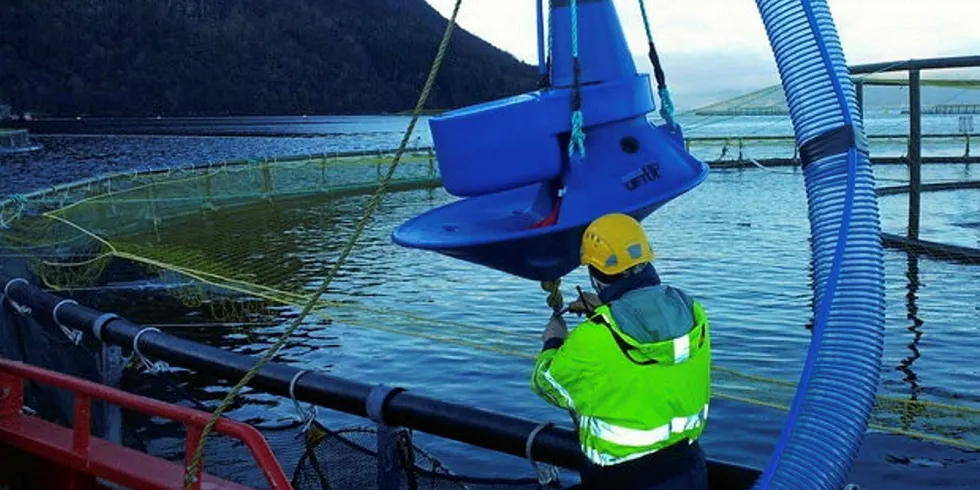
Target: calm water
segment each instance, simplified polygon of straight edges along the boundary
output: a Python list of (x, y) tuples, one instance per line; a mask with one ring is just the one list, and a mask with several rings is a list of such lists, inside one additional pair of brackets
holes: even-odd
[[(539, 285), (434, 254), (396, 247), (388, 237), (395, 226), (424, 210), (454, 200), (445, 191), (410, 191), (389, 196), (334, 286), (335, 294), (361, 303), (412, 312), (434, 320), (416, 324), (391, 315), (377, 323), (404, 333), (394, 333), (338, 321), (328, 326), (310, 321), (282, 353), (280, 360), (368, 382), (395, 384), (438, 398), (565, 424), (566, 416), (537, 399), (527, 388), (532, 360), (510, 354), (534, 355), (547, 313)], [(791, 168), (714, 171), (703, 185), (666, 206), (645, 223), (658, 254), (658, 268), (664, 280), (686, 289), (704, 303), (714, 324), (716, 365), (795, 383), (809, 342), (810, 305), (808, 227), (802, 173)], [(396, 147), (408, 118), (318, 118), (313, 122), (262, 120), (233, 125), (210, 120), (205, 132), (248, 136), (126, 135), (34, 136), (46, 149), (29, 155), (0, 156), (0, 196), (110, 171), (263, 156)], [(886, 252), (887, 330), (880, 394), (980, 408), (980, 372), (975, 353), (980, 351), (980, 269), (923, 259), (916, 261), (897, 251)], [(978, 453), (892, 434), (871, 433), (865, 443), (851, 479), (866, 488), (973, 488), (980, 466)], [(785, 417), (784, 411), (719, 398), (714, 404), (705, 444), (710, 457), (764, 467)], [(267, 237), (271, 244), (297, 246), (307, 265), (299, 273), (313, 282), (326, 272), (321, 268), (347, 240), (367, 199), (357, 198), (292, 213), (292, 233)], [(980, 246), (980, 193), (973, 190), (923, 195), (922, 238), (970, 246)], [(527, 462), (421, 436), (417, 438), (458, 473), (529, 475)], [(780, 118), (724, 119), (701, 118), (684, 121), (688, 136), (792, 134), (788, 121)], [(200, 321), (207, 312), (164, 304), (134, 304), (120, 296), (103, 304), (142, 322)], [(231, 416), (273, 426), (287, 423), (294, 412), (291, 401), (250, 393)], [(206, 340), (245, 353), (258, 353), (273, 342), (281, 327), (255, 330), (251, 339), (241, 334), (210, 334)], [(906, 196), (888, 196), (880, 199), (883, 228), (900, 234), (905, 221)], [(967, 165), (934, 165), (923, 168), (925, 182), (978, 178), (978, 169)], [(224, 388), (177, 374), (205, 402), (221, 397)], [(898, 116), (867, 122), (870, 133), (906, 131), (906, 121)], [(956, 132), (956, 117), (926, 117), (925, 132)], [(884, 186), (906, 178), (902, 166), (875, 169)], [(570, 299), (575, 286), (589, 284), (580, 270), (564, 279), (564, 295)], [(321, 411), (322, 421), (363, 426), (365, 421)], [(329, 229), (309, 226), (308, 215), (330, 215)], [(201, 125), (176, 124), (169, 133), (201, 131)], [(418, 125), (419, 144), (431, 144), (425, 123)], [(428, 339), (420, 335), (449, 337), (471, 345), (460, 345)], [(788, 402), (788, 393), (766, 393), (758, 397)], [(464, 325), (486, 326), (511, 332), (507, 335)], [(281, 307), (281, 318), (286, 322), (296, 310)], [(715, 157), (713, 148), (694, 152), (704, 158)], [(752, 150), (751, 156), (764, 156), (777, 150)], [(963, 154), (955, 145), (945, 151)]]

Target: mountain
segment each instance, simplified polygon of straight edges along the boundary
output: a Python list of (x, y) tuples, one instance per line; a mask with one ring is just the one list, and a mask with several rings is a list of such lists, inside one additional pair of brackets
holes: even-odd
[[(31, 112), (62, 116), (164, 116), (389, 113), (414, 108), (448, 21), (422, 0), (47, 0), (6, 0), (0, 8), (0, 103), (9, 103), (17, 113)], [(536, 70), (457, 26), (427, 108), (452, 109), (535, 89)]]

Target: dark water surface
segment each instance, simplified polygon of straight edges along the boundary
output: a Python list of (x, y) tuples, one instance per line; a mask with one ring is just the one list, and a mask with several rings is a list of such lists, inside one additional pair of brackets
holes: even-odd
[[(371, 383), (397, 384), (426, 395), (536, 419), (566, 423), (566, 417), (529, 392), (528, 377), (533, 361), (515, 354), (534, 355), (547, 314), (540, 285), (434, 254), (397, 247), (388, 238), (394, 227), (416, 214), (455, 199), (442, 190), (395, 193), (386, 199), (333, 288), (335, 294), (364, 304), (412, 312), (433, 322), (379, 319), (391, 332), (339, 320), (329, 325), (310, 320), (289, 343), (278, 360)], [(703, 185), (666, 206), (645, 223), (658, 255), (657, 265), (663, 279), (685, 289), (704, 303), (713, 322), (716, 365), (750, 374), (796, 383), (808, 345), (811, 301), (807, 215), (802, 173), (795, 169), (714, 170)], [(275, 120), (173, 122), (154, 132), (232, 134), (237, 136), (141, 135), (34, 135), (46, 148), (33, 154), (0, 156), (0, 194), (26, 193), (41, 187), (108, 172), (236, 159), (395, 147), (409, 119), (400, 117), (322, 118), (313, 123)], [(923, 259), (889, 249), (886, 253), (887, 333), (879, 394), (980, 409), (980, 268)], [(965, 449), (886, 432), (869, 433), (850, 479), (868, 489), (976, 488), (980, 456)], [(704, 444), (710, 456), (764, 468), (786, 415), (784, 410), (718, 397), (713, 405)], [(367, 198), (354, 198), (297, 209), (290, 234), (266, 237), (270, 248), (290, 248), (305, 264), (297, 274), (313, 288), (352, 231)], [(954, 191), (923, 195), (922, 238), (969, 246), (980, 246), (980, 192)], [(418, 439), (458, 473), (529, 475), (528, 462), (419, 435)], [(207, 310), (144, 296), (101, 296), (101, 306), (125, 313), (135, 321), (158, 323), (207, 320)], [(286, 424), (295, 413), (291, 401), (251, 392), (229, 415), (269, 426)], [(704, 118), (685, 122), (689, 135), (787, 133), (788, 123), (757, 118), (718, 122)], [(255, 329), (251, 335), (229, 332), (195, 333), (196, 338), (244, 353), (258, 354), (274, 342), (281, 325)], [(173, 376), (205, 403), (217, 403), (228, 384), (179, 372)], [(924, 182), (976, 179), (980, 171), (975, 166), (952, 164), (924, 167)], [(880, 198), (884, 230), (902, 234), (907, 196)], [(758, 385), (758, 401), (788, 403), (793, 391)], [(904, 167), (877, 167), (880, 185), (894, 185), (907, 177)], [(564, 295), (571, 298), (575, 286), (589, 284), (580, 270), (564, 279)], [(900, 118), (869, 122), (868, 127), (888, 132), (904, 130)], [(365, 421), (320, 410), (322, 421), (365, 425)], [(329, 227), (313, 226), (304, 215), (330, 214)], [(952, 122), (927, 117), (926, 127), (939, 131)], [(297, 309), (282, 307), (279, 319), (288, 321)], [(419, 144), (431, 143), (424, 123)], [(903, 422), (914, 426), (916, 414), (904, 414)], [(951, 434), (979, 443), (977, 434)], [(449, 337), (465, 344), (434, 340), (430, 337)]]

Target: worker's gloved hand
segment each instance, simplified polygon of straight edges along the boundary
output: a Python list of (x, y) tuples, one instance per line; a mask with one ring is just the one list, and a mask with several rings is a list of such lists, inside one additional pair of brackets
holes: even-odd
[(570, 312), (580, 314), (587, 313), (593, 310), (601, 304), (601, 301), (596, 293), (586, 292), (582, 294), (581, 299), (577, 299), (569, 304), (568, 308)]
[(566, 339), (568, 333), (566, 324), (563, 318), (559, 316), (553, 316), (546, 326), (542, 335), (542, 340), (546, 342), (552, 338)]

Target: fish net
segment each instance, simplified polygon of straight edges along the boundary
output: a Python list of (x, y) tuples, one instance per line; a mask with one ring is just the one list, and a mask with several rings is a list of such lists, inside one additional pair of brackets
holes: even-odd
[[(106, 175), (0, 201), (0, 262), (9, 271), (11, 262), (49, 288), (65, 291), (130, 282), (141, 285), (152, 279), (187, 308), (202, 310), (201, 322), (283, 323), (285, 309), (305, 306), (356, 225), (369, 195), (375, 191), (393, 157), (392, 150), (213, 163), (201, 166)], [(936, 236), (951, 237), (956, 247), (923, 247), (911, 241), (888, 240), (890, 265), (888, 290), (889, 328), (907, 330), (908, 346), (890, 340), (885, 353), (909, 350), (882, 373), (886, 383), (909, 385), (908, 396), (879, 393), (871, 418), (870, 429), (980, 451), (980, 411), (977, 398), (939, 392), (945, 404), (920, 387), (915, 372), (922, 337), (930, 335), (950, 345), (953, 333), (924, 331), (918, 299), (970, 275), (968, 269), (938, 269), (921, 261), (924, 254), (943, 262), (977, 264), (968, 253), (980, 247), (973, 138), (978, 83), (974, 80), (926, 81), (933, 103), (923, 99), (928, 114), (945, 118), (924, 129), (922, 153), (937, 165), (924, 165), (920, 216), (909, 215), (908, 127), (868, 127), (872, 157), (884, 160), (875, 167), (883, 231), (894, 236), (906, 235), (910, 218), (921, 218), (920, 241)], [(462, 320), (449, 313), (436, 318), (428, 309), (385, 307), (371, 284), (370, 272), (359, 271), (356, 258), (338, 276), (316, 310), (320, 319), (461, 346), (525, 360), (535, 359), (541, 345), (537, 336)], [(778, 85), (701, 111), (710, 119), (684, 126), (690, 151), (721, 170), (733, 165), (799, 177), (798, 158), (788, 119), (780, 112), (786, 103)], [(324, 482), (371, 482), (375, 471), (376, 442), (370, 430), (343, 429), (333, 432), (321, 427), (311, 446), (283, 444), (296, 454), (296, 484), (302, 488), (324, 488)], [(713, 394), (718, 398), (786, 411), (792, 401), (797, 383), (735, 370), (719, 362), (712, 369)], [(399, 206), (413, 200), (445, 201), (433, 152), (423, 149), (405, 154), (390, 186), (388, 212), (398, 216)], [(405, 482), (416, 481), (420, 488), (538, 488), (534, 479), (504, 481), (459, 479), (413, 445)], [(906, 121), (908, 87), (896, 78), (864, 77), (868, 111)], [(60, 331), (53, 327), (46, 336), (30, 339), (28, 350), (41, 363), (59, 364)], [(372, 250), (367, 256), (389, 253), (387, 235), (370, 231), (361, 246)], [(734, 132), (728, 122), (735, 117), (774, 121)], [(976, 324), (976, 314), (964, 312), (960, 324)], [(252, 331), (243, 328), (241, 344), (251, 342)], [(212, 450), (205, 460), (221, 459), (222, 451)], [(377, 301), (354, 301), (358, 293)]]
[[(306, 434), (306, 448), (297, 466), (292, 482), (294, 488), (308, 490), (320, 490), (348, 488), (375, 488), (378, 474), (377, 430), (370, 427), (354, 427), (333, 431), (314, 423)], [(563, 488), (560, 484), (551, 485), (539, 482), (538, 478), (483, 478), (456, 475), (425, 450), (412, 443), (410, 432), (404, 429), (395, 437), (398, 469), (396, 473), (403, 489), (418, 490), (533, 490), (549, 488)]]
[[(217, 163), (180, 169), (113, 174), (10, 198), (0, 203), (0, 244), (5, 268), (13, 261), (49, 288), (66, 291), (127, 282), (143, 286), (151, 279), (186, 308), (203, 310), (203, 322), (282, 323), (285, 309), (305, 306), (336, 253), (353, 231), (368, 197), (376, 188), (394, 153), (384, 151)], [(357, 262), (385, 252), (385, 235), (371, 230), (361, 246), (371, 248), (341, 272), (314, 311), (321, 320), (427, 339), (528, 360), (534, 359), (540, 347), (536, 336), (447, 317), (436, 318), (426, 309), (388, 306), (380, 298), (370, 271)], [(971, 406), (880, 394), (871, 421), (871, 428), (973, 449), (980, 449), (980, 410)], [(717, 397), (786, 411), (793, 398), (797, 383), (714, 365), (713, 387)], [(421, 196), (418, 191), (438, 193), (439, 172), (430, 149), (406, 153), (390, 187), (388, 214), (420, 196), (438, 203), (446, 197)], [(923, 215), (937, 215), (950, 199), (963, 201), (958, 192), (923, 194)], [(886, 188), (908, 179), (879, 169), (882, 199), (906, 199), (907, 191), (889, 195)], [(920, 287), (918, 257), (910, 254), (905, 286), (913, 298)], [(900, 233), (908, 216), (885, 214), (881, 219), (885, 232)], [(910, 315), (908, 329), (920, 339), (922, 323), (918, 315)], [(960, 228), (966, 247), (977, 235), (967, 222)], [(918, 345), (911, 345), (913, 355), (901, 362), (912, 375)], [(904, 315), (908, 304), (889, 304), (889, 316)], [(799, 170), (763, 168), (758, 171), (795, 173)], [(955, 260), (954, 256), (938, 249), (939, 259)], [(909, 248), (897, 243), (895, 251), (910, 252)], [(353, 300), (357, 296), (374, 297), (372, 301)], [(936, 228), (923, 226), (923, 237)], [(160, 301), (143, 300), (143, 308)], [(251, 334), (248, 328), (241, 329), (247, 341)]]
[[(682, 123), (687, 116), (693, 121), (685, 126), (687, 150), (717, 167), (799, 166), (799, 155), (792, 129), (783, 87), (777, 84), (690, 110), (680, 116)], [(950, 157), (954, 159), (978, 155), (975, 149), (976, 137), (973, 119), (980, 116), (980, 71), (974, 68), (924, 73), (921, 80), (921, 105), (923, 117), (942, 121), (939, 125), (926, 124), (921, 141), (924, 155), (931, 157)], [(851, 77), (861, 85), (862, 104), (865, 109), (865, 129), (871, 154), (879, 163), (904, 164), (909, 150), (909, 81), (906, 73), (874, 73)], [(746, 126), (746, 120), (754, 123)]]
[[(37, 192), (27, 197), (19, 195), (0, 203), (0, 245), (11, 255), (21, 257), (44, 285), (61, 290), (133, 278), (175, 273), (192, 280), (200, 287), (180, 289), (190, 304), (196, 304), (216, 288), (284, 304), (305, 304), (309, 299), (307, 280), (299, 270), (330, 261), (327, 257), (295, 249), (295, 241), (281, 239), (302, 230), (313, 230), (326, 239), (336, 236), (338, 242), (346, 237), (364, 204), (365, 196), (374, 192), (393, 156), (389, 151), (248, 161), (233, 161), (181, 169), (114, 174)], [(388, 189), (392, 192), (438, 187), (439, 181), (431, 150), (406, 153)]]

